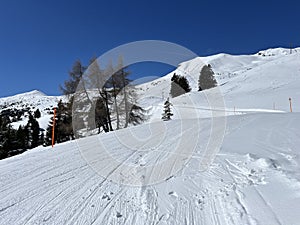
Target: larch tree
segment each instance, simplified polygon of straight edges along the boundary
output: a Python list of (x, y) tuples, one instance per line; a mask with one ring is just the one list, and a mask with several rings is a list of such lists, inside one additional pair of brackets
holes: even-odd
[(95, 116), (96, 124), (98, 128), (98, 132), (100, 131), (100, 127), (98, 126), (102, 126), (104, 131), (106, 132), (111, 131), (113, 130), (111, 120), (111, 116), (110, 107), (112, 103), (111, 98), (111, 93), (106, 89), (110, 88), (108, 87), (108, 83), (106, 75), (108, 76), (107, 71), (101, 69), (98, 61), (94, 56), (90, 61), (90, 65), (88, 68), (87, 75), (89, 79), (92, 84), (93, 89), (97, 91), (98, 96), (94, 99), (95, 105), (94, 107), (95, 111)]
[(86, 68), (83, 65), (80, 60), (76, 60), (73, 66), (71, 71), (69, 73), (69, 80), (66, 80), (64, 83), (64, 87), (60, 86), (60, 88), (63, 94), (68, 96), (75, 93), (77, 88)]

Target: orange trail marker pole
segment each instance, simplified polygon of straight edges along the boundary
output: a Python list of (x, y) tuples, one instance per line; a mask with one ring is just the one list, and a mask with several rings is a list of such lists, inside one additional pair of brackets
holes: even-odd
[(289, 98), (290, 106), (290, 112), (292, 112), (292, 100), (293, 99)]
[(52, 149), (54, 145), (54, 143), (55, 139), (54, 141), (55, 136), (54, 138), (55, 130), (55, 126), (56, 112), (56, 108), (54, 108), (53, 124), (52, 131)]

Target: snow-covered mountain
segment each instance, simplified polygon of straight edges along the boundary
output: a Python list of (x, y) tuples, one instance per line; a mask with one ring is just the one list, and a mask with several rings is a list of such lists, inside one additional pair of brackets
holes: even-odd
[[(226, 115), (230, 115), (234, 111), (242, 113), (252, 111), (279, 112), (281, 111), (286, 112), (290, 110), (289, 105), (289, 98), (292, 98), (293, 107), (293, 111), (300, 112), (300, 104), (295, 104), (300, 98), (300, 91), (299, 87), (300, 79), (300, 48), (293, 49), (290, 55), (290, 49), (278, 48), (262, 51), (253, 55), (235, 55), (221, 54), (205, 57), (198, 57), (189, 61), (181, 63), (177, 69), (163, 77), (148, 83), (139, 86), (140, 103), (144, 106), (151, 105), (153, 114), (152, 119), (159, 120), (161, 116), (161, 110), (163, 103), (169, 95), (170, 91), (170, 80), (174, 73), (187, 77), (192, 88), (192, 92), (176, 98), (172, 100), (172, 103), (183, 110), (183, 103), (187, 101), (203, 108), (210, 108), (207, 96), (210, 90), (203, 92), (197, 92), (200, 72), (204, 64), (210, 64), (216, 76), (219, 85), (218, 89), (224, 99)], [(212, 116), (208, 111), (199, 109), (197, 116)], [(185, 114), (189, 114), (188, 110)]]
[[(89, 137), (57, 145), (53, 148), (39, 147), (23, 154), (0, 161), (0, 224), (157, 224), (201, 224), (299, 224), (300, 194), (300, 113), (300, 107), (298, 103), (300, 99), (300, 49), (288, 49), (279, 48), (265, 50), (253, 55), (234, 56), (225, 54), (197, 58), (181, 63), (175, 71), (156, 80), (138, 86), (139, 103), (151, 111), (151, 119), (143, 125)], [(163, 103), (169, 95), (171, 76), (175, 73), (186, 76), (192, 87), (192, 92), (169, 100), (173, 105), (174, 119), (166, 122), (160, 121)], [(200, 92), (196, 91), (200, 71), (204, 63), (211, 65), (220, 87)], [(220, 100), (225, 103), (224, 108), (211, 107)], [(293, 113), (289, 113), (289, 100), (291, 96), (293, 104)], [(225, 136), (216, 139), (212, 131)], [(38, 98), (48, 97), (32, 94)], [(59, 98), (53, 97), (54, 103)]]
[(34, 90), (32, 91), (8, 97), (0, 98), (0, 112), (14, 110), (12, 111), (22, 110), (25, 112), (18, 121), (11, 123), (16, 130), (20, 125), (25, 125), (28, 120), (28, 112), (34, 113), (38, 108), (41, 113), (41, 118), (37, 119), (39, 123), (41, 128), (46, 129), (51, 117), (50, 113), (60, 100), (66, 101), (66, 97), (62, 96), (48, 96), (41, 92), (42, 91)]
[(33, 110), (38, 108), (43, 112), (47, 111), (47, 107), (48, 108), (54, 107), (57, 103), (57, 101), (62, 97), (52, 96), (48, 96), (43, 93), (42, 92), (37, 90), (32, 91), (8, 97), (0, 98), (0, 101), (1, 109), (11, 108), (13, 107), (19, 109), (30, 107)]

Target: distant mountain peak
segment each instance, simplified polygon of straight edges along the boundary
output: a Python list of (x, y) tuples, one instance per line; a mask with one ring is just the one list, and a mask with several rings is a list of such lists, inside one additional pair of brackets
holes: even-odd
[(280, 47), (276, 48), (271, 48), (264, 50), (262, 50), (255, 54), (256, 55), (266, 56), (270, 56), (287, 55), (292, 54), (298, 52), (300, 52), (300, 48), (285, 48)]
[(33, 91), (26, 92), (20, 95), (29, 95), (42, 96), (46, 96), (46, 94), (38, 90), (31, 90)]

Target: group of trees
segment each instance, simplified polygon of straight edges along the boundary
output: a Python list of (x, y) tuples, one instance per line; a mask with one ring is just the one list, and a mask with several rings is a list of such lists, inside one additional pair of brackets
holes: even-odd
[[(29, 110), (26, 116), (28, 118), (25, 126), (20, 125), (18, 129), (14, 129), (11, 124), (13, 121), (10, 114), (4, 113), (0, 113), (0, 159), (1, 159), (24, 152), (25, 151), (36, 147), (42, 145), (46, 146), (51, 145), (52, 141), (52, 136), (53, 116), (49, 122), (49, 125), (46, 131), (39, 126), (37, 119), (41, 117), (41, 113), (38, 109), (32, 113)], [(74, 139), (73, 129), (72, 124), (72, 110), (71, 103), (65, 103), (60, 100), (56, 108), (55, 127), (55, 139), (56, 143), (60, 143)]]
[[(186, 77), (174, 73), (171, 79), (171, 85), (170, 96), (174, 98), (191, 91), (191, 88), (188, 81)], [(201, 70), (200, 73), (198, 81), (198, 91), (202, 91), (203, 90), (212, 88), (217, 86), (217, 82), (214, 76), (214, 73), (212, 69), (210, 64), (206, 65), (204, 65)]]
[(33, 116), (30, 112), (28, 116), (28, 123), (24, 126), (20, 125), (17, 130), (12, 127), (10, 115), (1, 113), (0, 116), (0, 159), (2, 159), (13, 155), (18, 154), (28, 149), (34, 148), (44, 143), (44, 136), (43, 131), (40, 127), (38, 122), (36, 119), (40, 117), (40, 112), (37, 108)]
[(92, 89), (97, 89), (97, 94), (94, 98), (93, 102), (96, 102), (95, 107), (95, 111), (96, 125), (98, 129), (98, 133), (102, 131), (107, 132), (128, 127), (130, 123), (134, 125), (141, 123), (145, 120), (145, 110), (137, 104), (137, 96), (135, 88), (131, 83), (130, 74), (131, 74), (127, 67), (124, 67), (122, 57), (120, 57), (116, 66), (114, 67), (110, 62), (105, 69), (101, 69), (97, 60), (92, 60), (92, 62), (87, 73), (87, 81), (83, 78), (84, 84), (91, 83), (88, 81), (96, 81), (92, 83)]
[[(74, 140), (74, 137), (72, 123), (72, 111), (71, 104), (69, 103), (65, 103), (60, 100), (56, 108), (55, 124), (54, 129), (54, 138), (56, 143), (60, 143), (72, 140)], [(52, 117), (46, 130), (46, 136), (44, 142), (44, 146), (48, 146), (52, 144), (52, 138), (53, 122), (54, 118)]]
[[(200, 73), (198, 81), (198, 91), (201, 91), (207, 89), (213, 88), (217, 86), (217, 82), (214, 76), (214, 73), (212, 69), (210, 64), (206, 65), (204, 65), (201, 70)], [(174, 98), (191, 91), (191, 88), (187, 79), (183, 76), (174, 73), (171, 79), (171, 83), (170, 96)], [(171, 119), (173, 115), (171, 111), (171, 107), (172, 105), (169, 100), (169, 98), (168, 97), (166, 101), (164, 104), (164, 108), (162, 116), (162, 120), (166, 121)]]
[[(98, 133), (107, 132), (128, 127), (130, 124), (135, 125), (139, 124), (145, 120), (145, 110), (137, 104), (137, 98), (136, 91), (129, 78), (130, 73), (127, 68), (123, 66), (122, 58), (119, 58), (118, 64), (114, 67), (111, 62), (105, 69), (101, 69), (97, 59), (92, 58), (88, 67), (84, 66), (79, 59), (75, 62), (72, 69), (69, 73), (69, 78), (60, 89), (69, 99), (67, 103), (59, 102), (57, 107), (57, 111), (55, 127), (55, 142), (58, 143), (74, 139), (76, 135), (77, 137), (84, 136), (89, 132), (95, 133), (95, 127)], [(52, 121), (52, 117), (46, 132), (45, 145), (51, 145)], [(82, 112), (75, 115), (79, 118), (72, 118), (72, 110), (76, 110), (76, 112)], [(76, 132), (80, 131), (82, 133), (73, 133), (73, 125)], [(76, 121), (72, 124), (73, 119)]]

